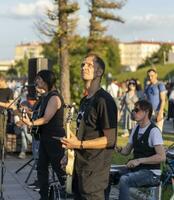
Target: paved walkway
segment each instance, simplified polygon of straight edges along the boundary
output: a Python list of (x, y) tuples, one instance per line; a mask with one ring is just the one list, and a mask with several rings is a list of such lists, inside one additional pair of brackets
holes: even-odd
[[(32, 190), (27, 188), (27, 183), (26, 185), (25, 180), (31, 168), (29, 165), (24, 168), (17, 174), (15, 173), (17, 169), (27, 162), (28, 160), (29, 159), (21, 160), (19, 159), (13, 155), (7, 155), (6, 159), (5, 160), (5, 167), (4, 184), (2, 185), (3, 189), (3, 195), (5, 200), (38, 200), (39, 198), (39, 194), (36, 192), (32, 191)], [(31, 183), (34, 179), (35, 173), (34, 171), (29, 180)]]
[[(5, 161), (5, 167), (4, 184), (2, 185), (3, 191), (3, 196), (5, 200), (38, 200), (39, 198), (39, 194), (28, 188), (27, 189), (27, 185), (25, 182), (29, 172), (31, 168), (31, 165), (28, 165), (21, 170), (16, 174), (16, 170), (17, 170), (22, 166), (28, 161), (32, 158), (30, 156), (26, 159), (22, 160), (13, 155), (7, 155)], [(111, 191), (110, 200), (116, 200), (118, 195), (118, 189), (117, 191), (116, 187), (113, 187)], [(28, 181), (28, 183), (30, 183), (34, 181), (34, 177), (36, 176), (36, 172), (34, 169)]]

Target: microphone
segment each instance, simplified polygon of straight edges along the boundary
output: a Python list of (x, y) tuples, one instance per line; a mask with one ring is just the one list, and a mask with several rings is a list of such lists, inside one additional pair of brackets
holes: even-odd
[(26, 84), (22, 85), (15, 88), (23, 88), (21, 89), (32, 87), (36, 87), (36, 84)]
[(23, 88), (28, 87), (36, 87), (36, 84), (26, 84), (22, 86)]

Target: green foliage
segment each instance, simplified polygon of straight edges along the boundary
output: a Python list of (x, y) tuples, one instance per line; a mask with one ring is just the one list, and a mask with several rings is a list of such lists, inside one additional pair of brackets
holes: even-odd
[(141, 67), (148, 66), (153, 66), (153, 64), (165, 64), (165, 63), (168, 59), (168, 55), (171, 50), (172, 50), (172, 46), (169, 44), (162, 44), (159, 50), (158, 51), (153, 53), (152, 56), (146, 58), (145, 62), (144, 63)]
[(51, 43), (48, 43), (44, 44), (43, 53), (42, 51), (43, 55), (47, 55), (45, 56), (52, 61), (53, 65), (57, 64), (58, 62), (58, 46), (56, 37), (55, 37), (49, 42)]
[[(139, 79), (140, 82), (143, 86), (144, 82), (145, 77), (146, 79), (147, 70), (151, 68), (152, 67), (145, 67), (141, 69), (136, 70), (138, 71), (132, 72), (126, 72), (118, 74), (114, 77), (120, 82), (125, 81), (125, 80), (133, 78)], [(172, 72), (174, 75), (174, 71), (173, 66), (172, 64), (167, 64), (165, 65), (157, 65), (153, 66), (156, 68), (158, 74), (158, 78), (161, 80), (168, 80), (168, 77), (171, 76)]]
[[(80, 65), (83, 59), (87, 52), (87, 39), (79, 36), (74, 36), (74, 38), (71, 42), (70, 46), (69, 47), (69, 54), (70, 76), (70, 86), (72, 101), (74, 101), (79, 104), (79, 100), (82, 96), (83, 92), (83, 84), (80, 77)], [(58, 48), (56, 39), (55, 38), (49, 43), (44, 45), (43, 55), (53, 61), (54, 67), (53, 65), (53, 70), (58, 78), (58, 83), (57, 81), (58, 89), (60, 86), (60, 66), (56, 64), (59, 59), (59, 55), (57, 50)]]
[(106, 62), (108, 67), (107, 68), (108, 70), (106, 71), (113, 73), (111, 74), (115, 75), (120, 72), (121, 68), (120, 59), (120, 53), (118, 45), (118, 43), (115, 39), (111, 38), (110, 38), (107, 43), (106, 46), (107, 47), (106, 52)]
[(7, 76), (11, 78), (16, 77), (17, 77), (18, 74), (16, 69), (14, 68), (10, 68), (7, 72)]
[(112, 11), (120, 9), (123, 7), (123, 3), (121, 2), (116, 2), (109, 0), (108, 1), (104, 0), (89, 0), (89, 6), (90, 20), (89, 33), (88, 46), (88, 50), (89, 52), (93, 52), (96, 47), (99, 48), (103, 42), (104, 44), (105, 42), (104, 33), (107, 29), (107, 28), (104, 24), (104, 22), (108, 21), (124, 22), (122, 18), (114, 13)]
[(23, 77), (25, 77), (28, 72), (28, 59), (26, 55), (24, 58), (25, 59), (22, 59), (16, 62), (14, 68), (16, 69), (18, 76)]

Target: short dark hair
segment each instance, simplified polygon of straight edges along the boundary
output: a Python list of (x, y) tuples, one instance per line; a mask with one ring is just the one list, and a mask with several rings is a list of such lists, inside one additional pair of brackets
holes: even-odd
[(48, 87), (48, 90), (49, 92), (56, 83), (56, 79), (55, 75), (52, 71), (48, 70), (42, 70), (38, 72), (36, 78), (38, 77), (38, 76), (42, 78), (45, 83), (46, 83)]
[(140, 100), (135, 103), (135, 107), (138, 106), (139, 106), (140, 109), (144, 111), (148, 111), (148, 118), (150, 119), (152, 115), (153, 111), (152, 104), (147, 100), (141, 99), (143, 100)]
[(104, 74), (105, 70), (105, 64), (102, 58), (98, 56), (98, 55), (94, 53), (92, 53), (88, 54), (85, 58), (89, 57), (93, 57), (95, 62), (96, 62), (103, 71), (103, 72), (102, 76)]
[(157, 73), (157, 72), (155, 68), (151, 68), (147, 71), (147, 75), (150, 71), (151, 72)]

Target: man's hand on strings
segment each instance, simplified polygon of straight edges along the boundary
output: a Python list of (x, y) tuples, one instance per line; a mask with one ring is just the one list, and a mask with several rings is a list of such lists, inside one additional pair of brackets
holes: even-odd
[(72, 149), (79, 149), (81, 144), (81, 141), (79, 140), (78, 139), (70, 130), (70, 138), (63, 137), (63, 139), (61, 139), (62, 145), (63, 148)]

